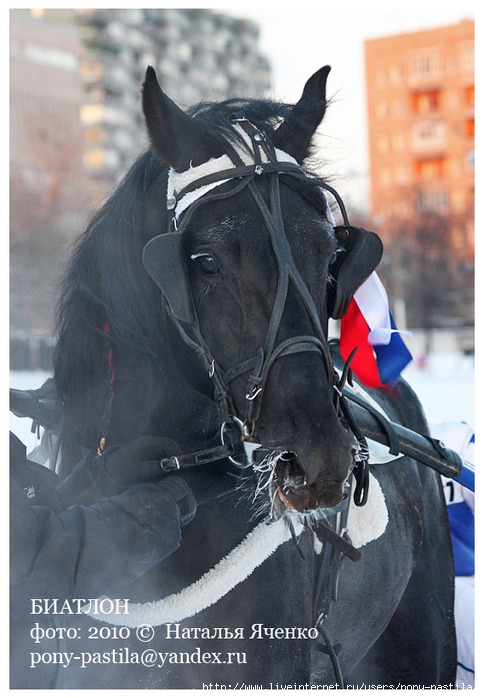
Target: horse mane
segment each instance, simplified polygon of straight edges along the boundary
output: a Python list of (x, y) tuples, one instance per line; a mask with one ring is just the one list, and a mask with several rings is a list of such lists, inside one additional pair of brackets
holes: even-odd
[[(146, 272), (142, 263), (142, 250), (149, 239), (166, 231), (167, 217), (165, 204), (167, 170), (151, 151), (145, 151), (134, 163), (122, 182), (92, 218), (73, 248), (71, 257), (60, 284), (55, 329), (57, 339), (54, 356), (54, 378), (58, 395), (64, 409), (64, 417), (61, 435), (63, 465), (68, 469), (74, 466), (79, 454), (76, 444), (89, 449), (95, 448), (103, 434), (103, 419), (109, 406), (113, 368), (121, 376), (120, 356), (131, 356), (131, 367), (135, 366), (137, 382), (136, 389), (138, 395), (151, 395), (155, 389), (153, 376), (163, 362), (163, 350), (167, 340), (166, 319), (158, 288)], [(231, 120), (234, 114), (241, 113), (271, 138), (279, 124), (291, 114), (291, 106), (279, 102), (249, 99), (232, 99), (221, 102), (202, 102), (187, 111), (196, 119), (210, 138), (220, 144), (240, 138)], [(142, 409), (149, 410), (149, 399), (145, 404)], [(68, 450), (73, 449), (69, 464)]]
[(119, 186), (92, 218), (85, 231), (76, 242), (69, 263), (61, 280), (55, 327), (57, 339), (54, 355), (54, 376), (57, 392), (64, 409), (64, 437), (91, 448), (100, 438), (100, 423), (108, 402), (110, 376), (109, 351), (113, 352), (115, 361), (121, 347), (137, 353), (142, 361), (148, 364), (153, 362), (162, 342), (160, 291), (144, 270), (141, 258), (143, 247), (150, 238), (163, 231), (166, 224), (163, 181), (165, 170), (149, 150), (140, 156)]

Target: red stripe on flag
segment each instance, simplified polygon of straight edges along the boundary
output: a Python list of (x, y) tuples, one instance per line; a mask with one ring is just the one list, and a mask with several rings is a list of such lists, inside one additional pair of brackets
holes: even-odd
[(346, 361), (355, 347), (359, 348), (358, 349), (351, 363), (351, 368), (355, 374), (366, 386), (371, 387), (379, 388), (383, 387), (380, 378), (378, 370), (374, 351), (368, 340), (370, 329), (361, 312), (354, 298), (350, 302), (347, 312), (341, 320), (340, 333), (340, 351), (342, 358)]

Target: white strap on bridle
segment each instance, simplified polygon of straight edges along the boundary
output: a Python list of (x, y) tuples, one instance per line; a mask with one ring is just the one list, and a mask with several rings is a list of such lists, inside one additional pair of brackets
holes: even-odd
[[(174, 211), (175, 218), (178, 220), (182, 213), (200, 198), (216, 187), (226, 183), (229, 179), (221, 180), (204, 185), (188, 193), (178, 200), (177, 195), (194, 182), (204, 177), (229, 169), (236, 168), (229, 155), (225, 154), (218, 158), (214, 158), (197, 166), (180, 173), (171, 168), (168, 175), (167, 200), (177, 199)], [(232, 145), (245, 165), (254, 165), (255, 161), (251, 153), (235, 141)], [(297, 165), (297, 161), (291, 156), (285, 152), (276, 148), (275, 153), (278, 162), (290, 162)], [(251, 143), (247, 134), (237, 123), (234, 127), (250, 147)], [(267, 155), (262, 151), (261, 156), (261, 162), (269, 162)]]

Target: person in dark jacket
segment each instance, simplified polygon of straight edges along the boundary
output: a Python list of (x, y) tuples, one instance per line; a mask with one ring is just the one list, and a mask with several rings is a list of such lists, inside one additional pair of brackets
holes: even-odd
[[(236, 481), (219, 466), (205, 466), (182, 475), (170, 475), (161, 480), (160, 459), (172, 454), (173, 444), (156, 437), (141, 437), (122, 447), (109, 449), (101, 456), (89, 453), (61, 484), (53, 471), (28, 459), (25, 447), (15, 435), (10, 434), (10, 556), (11, 688), (47, 688), (52, 687), (56, 671), (54, 666), (45, 665), (42, 672), (30, 669), (30, 652), (41, 645), (32, 641), (32, 631), (39, 617), (33, 612), (43, 599), (53, 600), (94, 599), (104, 595), (115, 597), (128, 585), (172, 553), (180, 546), (183, 527), (192, 520), (199, 505), (220, 497), (236, 487)], [(50, 637), (57, 639), (63, 634), (53, 629), (59, 625), (59, 615), (48, 620), (51, 624)], [(42, 641), (42, 651), (49, 651), (49, 641)]]

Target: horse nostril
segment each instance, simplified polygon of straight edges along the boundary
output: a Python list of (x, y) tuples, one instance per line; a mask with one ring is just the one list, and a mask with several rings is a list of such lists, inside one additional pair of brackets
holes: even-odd
[(291, 461), (296, 456), (291, 452), (284, 452), (279, 455), (280, 460), (287, 462)]
[(275, 474), (280, 488), (284, 491), (289, 489), (293, 490), (307, 486), (306, 474), (300, 465), (296, 454), (291, 451), (284, 451), (278, 454), (275, 469)]
[(259, 479), (256, 490), (256, 497), (264, 491), (269, 493), (273, 509), (271, 511), (281, 511), (277, 505), (300, 512), (309, 512), (321, 507), (333, 507), (343, 499), (344, 478), (324, 476), (317, 477), (315, 481), (311, 482), (298, 457), (297, 453), (291, 450), (273, 450), (258, 464), (254, 468), (259, 475)]

